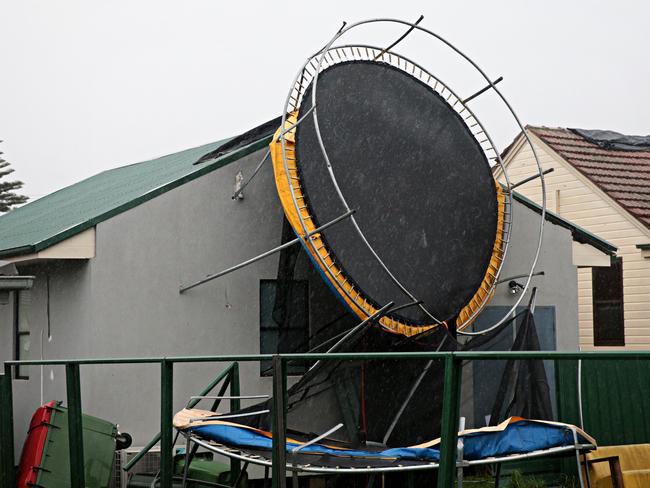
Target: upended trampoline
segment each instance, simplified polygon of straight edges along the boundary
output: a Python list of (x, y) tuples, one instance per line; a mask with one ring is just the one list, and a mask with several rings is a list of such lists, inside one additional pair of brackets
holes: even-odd
[[(288, 224), (297, 237), (275, 250), (299, 243), (332, 292), (360, 322), (332, 339), (328, 352), (371, 352), (479, 350), (521, 318), (514, 347), (522, 350), (539, 348), (531, 306), (520, 318), (514, 313), (528, 290), (540, 250), (545, 212), (542, 205), (538, 235), (531, 236), (532, 260), (522, 274), (526, 283), (507, 314), (481, 331), (469, 330), (494, 294), (507, 253), (512, 228), (511, 185), (497, 149), (467, 102), (489, 89), (498, 95), (525, 135), (525, 131), (500, 92), (474, 62), (447, 41), (414, 23), (386, 19), (361, 22), (342, 28), (325, 47), (309, 58), (299, 70), (282, 111), (282, 120), (259, 167), (271, 156), (277, 191)], [(438, 467), (443, 368), (433, 361), (395, 361), (317, 361), (287, 393), (287, 466), (289, 470), (328, 473), (430, 469)], [(458, 433), (464, 444), (462, 462), (471, 465), (594, 449), (596, 441), (575, 426), (549, 421), (552, 417), (547, 381), (541, 361), (526, 361), (528, 370), (517, 377), (504, 373), (502, 384), (504, 392), (519, 388), (520, 395), (513, 401), (502, 399), (493, 406), (492, 426)], [(224, 415), (188, 408), (175, 415), (174, 424), (190, 443), (249, 463), (271, 466), (271, 401)], [(363, 45), (334, 45), (348, 30), (381, 22), (403, 26), (440, 42), (476, 70), (489, 85), (464, 99), (422, 66), (394, 50), (404, 36), (386, 48)], [(491, 167), (500, 165), (507, 181), (496, 183)], [(538, 174), (545, 204), (543, 173), (537, 160)], [(273, 251), (213, 276), (219, 277)], [(478, 336), (469, 341), (461, 336)]]

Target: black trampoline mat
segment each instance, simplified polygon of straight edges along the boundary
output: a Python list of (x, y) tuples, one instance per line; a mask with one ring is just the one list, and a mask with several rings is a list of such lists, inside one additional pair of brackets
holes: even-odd
[[(338, 185), (350, 208), (356, 209), (355, 218), (364, 235), (391, 272), (439, 320), (453, 319), (473, 296), (483, 280), (490, 260), (496, 235), (498, 208), (495, 184), (488, 161), (478, 142), (455, 110), (433, 89), (410, 75), (388, 64), (366, 61), (338, 63), (320, 73), (317, 88), (317, 107), (320, 130)], [(338, 265), (377, 309), (392, 300), (397, 306), (410, 300), (388, 276), (363, 242), (348, 219), (324, 231), (324, 239)], [(302, 188), (317, 225), (321, 225), (345, 213), (345, 209), (330, 178), (317, 138), (311, 114), (298, 126), (296, 134), (296, 156)], [(431, 320), (416, 306), (392, 315), (396, 319), (415, 325), (432, 324)], [(312, 106), (312, 84), (307, 89), (300, 108), (299, 116)]]

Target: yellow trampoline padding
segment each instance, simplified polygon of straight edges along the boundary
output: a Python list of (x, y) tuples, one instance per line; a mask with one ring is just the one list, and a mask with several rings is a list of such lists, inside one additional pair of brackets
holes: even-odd
[[(276, 188), (287, 219), (330, 284), (358, 317), (363, 320), (377, 312), (376, 308), (368, 302), (368, 297), (364, 296), (363, 292), (352, 285), (343, 271), (332, 258), (330, 250), (326, 247), (319, 233), (313, 234), (310, 239), (304, 236), (316, 229), (316, 225), (308, 207), (301, 187), (299, 174), (296, 163), (295, 144), (295, 125), (298, 119), (298, 112), (294, 111), (287, 116), (284, 127), (280, 127), (275, 133), (270, 145)], [(463, 329), (471, 324), (470, 317), (480, 306), (491, 299), (493, 293), (490, 292), (503, 258), (502, 252), (505, 200), (505, 196), (497, 183), (498, 209), (499, 209), (497, 235), (492, 256), (482, 284), (471, 300), (462, 310), (456, 322), (457, 329)], [(447, 327), (447, 323), (415, 326), (384, 316), (379, 319), (379, 323), (388, 331), (410, 337), (442, 325)], [(284, 131), (284, 155), (280, 134)]]
[(494, 293), (494, 288), (499, 270), (503, 262), (504, 254), (503, 250), (504, 246), (504, 219), (505, 213), (506, 197), (499, 183), (495, 179), (495, 185), (497, 194), (498, 208), (496, 237), (494, 243), (492, 255), (484, 278), (479, 288), (466, 306), (460, 312), (456, 320), (456, 326), (458, 330), (462, 330), (469, 326), (475, 319), (478, 314), (474, 313), (490, 301)]

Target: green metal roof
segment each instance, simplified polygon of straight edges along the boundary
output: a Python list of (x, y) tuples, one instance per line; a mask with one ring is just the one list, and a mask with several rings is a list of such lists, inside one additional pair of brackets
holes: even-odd
[(200, 157), (224, 144), (228, 139), (208, 144), (147, 161), (105, 171), (34, 201), (0, 216), (0, 257), (34, 253), (51, 246), (172, 189), (243, 157), (262, 148), (270, 142), (270, 137), (264, 137), (244, 147), (228, 153), (214, 160), (198, 165), (194, 164)]

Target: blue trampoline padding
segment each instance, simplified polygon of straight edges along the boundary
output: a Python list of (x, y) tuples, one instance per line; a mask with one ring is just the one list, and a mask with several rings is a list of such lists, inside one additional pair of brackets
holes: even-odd
[[(468, 461), (526, 453), (553, 448), (573, 445), (573, 434), (569, 427), (525, 420), (511, 422), (505, 429), (468, 433), (462, 436), (464, 444), (464, 459)], [(316, 443), (301, 449), (301, 453), (326, 454), (337, 456), (360, 458), (417, 460), (432, 462), (439, 462), (440, 450), (433, 447), (407, 447), (393, 448), (380, 451), (373, 451), (342, 449), (337, 449)], [(209, 439), (230, 446), (245, 447), (270, 450), (272, 446), (271, 438), (258, 431), (226, 424), (207, 424), (188, 429), (200, 438)], [(298, 443), (287, 441), (287, 451), (301, 445)], [(578, 433), (578, 441), (582, 443), (590, 443), (590, 441)]]
[[(516, 454), (522, 454), (540, 450), (544, 450), (556, 447), (570, 446), (574, 444), (573, 432), (567, 427), (525, 420), (520, 420), (509, 424), (504, 430), (500, 431), (470, 433), (462, 436), (464, 447), (464, 460), (477, 460), (492, 457), (498, 457)], [(591, 442), (585, 438), (578, 431), (578, 442), (587, 444)]]
[[(440, 454), (439, 450), (432, 448), (394, 448), (381, 451), (373, 451), (342, 449), (335, 449), (316, 443), (301, 449), (300, 453), (326, 454), (337, 456), (360, 458), (391, 459), (418, 460), (438, 462)], [(270, 450), (272, 446), (272, 439), (254, 430), (227, 425), (210, 424), (188, 429), (193, 433), (204, 439), (209, 439), (230, 446), (245, 447)], [(301, 444), (287, 441), (287, 452)]]

